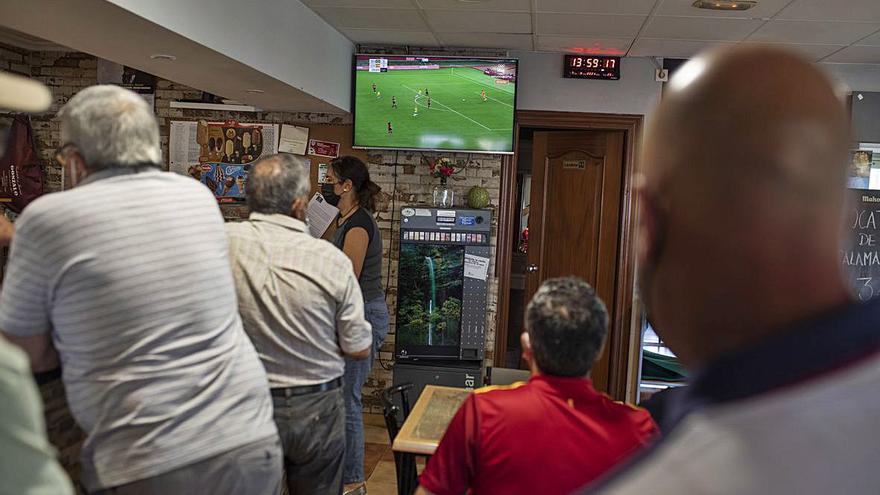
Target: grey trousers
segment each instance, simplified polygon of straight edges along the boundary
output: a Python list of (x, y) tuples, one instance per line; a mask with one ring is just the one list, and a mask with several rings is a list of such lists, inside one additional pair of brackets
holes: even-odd
[(284, 463), (287, 479), (287, 487), (290, 495), (338, 495), (342, 493), (342, 473), (345, 454), (345, 411), (342, 387), (329, 391), (290, 397), (273, 397), (275, 421), (280, 434), (284, 452)]
[(185, 495), (208, 494), (265, 495), (277, 495), (281, 493), (283, 472), (281, 446), (278, 437), (272, 437), (245, 445), (233, 450), (157, 476), (92, 493), (96, 495)]

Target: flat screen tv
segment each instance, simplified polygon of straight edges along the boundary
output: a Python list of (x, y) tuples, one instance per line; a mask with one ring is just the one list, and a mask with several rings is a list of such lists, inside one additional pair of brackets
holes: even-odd
[(461, 328), (464, 272), (464, 246), (429, 244), (402, 243), (400, 247), (396, 345), (409, 349), (408, 354), (458, 357), (461, 337)]
[(494, 153), (513, 153), (513, 130), (516, 100), (517, 60), (488, 58), (372, 55), (355, 55), (353, 88), (354, 148), (402, 149)]

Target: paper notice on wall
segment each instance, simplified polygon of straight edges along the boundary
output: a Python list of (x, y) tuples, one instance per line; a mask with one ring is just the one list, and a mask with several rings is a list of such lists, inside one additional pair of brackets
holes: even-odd
[(319, 163), (318, 168), (318, 184), (320, 185), (325, 183), (327, 179), (326, 179), (328, 171), (328, 163)]
[(306, 154), (308, 142), (309, 129), (305, 127), (301, 127), (292, 125), (282, 124), (280, 131), (280, 138), (278, 150), (280, 152), (302, 155)]
[(470, 254), (465, 254), (464, 265), (464, 276), (470, 278), (486, 281), (488, 277), (489, 258)]
[(309, 202), (307, 213), (307, 223), (309, 227), (310, 234), (316, 238), (321, 238), (326, 231), (332, 221), (337, 217), (339, 210), (325, 201), (323, 197), (320, 193), (316, 193)]

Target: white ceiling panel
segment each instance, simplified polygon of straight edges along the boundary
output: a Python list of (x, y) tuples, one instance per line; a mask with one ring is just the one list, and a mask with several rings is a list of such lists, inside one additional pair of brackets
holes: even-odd
[(731, 42), (694, 41), (686, 40), (675, 40), (644, 38), (640, 38), (634, 44), (629, 53), (630, 56), (658, 56), (680, 58), (690, 58), (703, 50), (709, 49), (714, 47), (727, 45), (731, 46), (735, 44)]
[(654, 5), (657, 0), (536, 0), (536, 11), (540, 13), (544, 12), (549, 13), (587, 13), (645, 15), (649, 14)]
[(697, 40), (738, 41), (745, 38), (761, 25), (763, 21), (755, 19), (696, 18), (692, 17), (655, 16), (651, 18), (641, 35), (650, 38), (688, 39)]
[(880, 47), (868, 46), (851, 46), (823, 60), (823, 62), (844, 63), (867, 64), (880, 64)]
[[(746, 11), (723, 11), (700, 9), (693, 6), (693, 0), (660, 0), (661, 4), (655, 14), (660, 15), (692, 16), (709, 17), (736, 18), (769, 18), (776, 14), (790, 2), (790, 0), (759, 0), (758, 5)], [(836, 0), (826, 0), (831, 4)]]
[(832, 20), (862, 22), (880, 22), (880, 1), (876, 0), (796, 0), (780, 12), (777, 18), (783, 20), (809, 20), (828, 21)]
[(450, 47), (498, 48), (503, 49), (532, 50), (532, 35), (528, 34), (505, 34), (483, 33), (439, 33), (438, 36), (443, 46)]
[(858, 41), (854, 45), (875, 46), (880, 46), (880, 32), (879, 32)]
[(634, 37), (638, 32), (647, 16), (613, 15), (578, 14), (537, 14), (537, 34), (546, 35), (566, 35), (592, 37)]
[(342, 33), (355, 43), (374, 44), (406, 45), (427, 46), (439, 46), (438, 42), (432, 33), (424, 31), (412, 32), (380, 30), (358, 29), (349, 28), (342, 30)]
[(347, 28), (380, 29), (414, 31), (428, 30), (417, 10), (395, 10), (368, 8), (333, 8), (323, 7), (312, 9), (329, 23), (338, 29)]
[(766, 23), (748, 39), (752, 41), (761, 41), (783, 43), (828, 44), (838, 44), (847, 45), (874, 32), (880, 28), (880, 24), (871, 23), (833, 22), (803, 21), (774, 21)]
[(746, 42), (745, 45), (762, 44), (794, 51), (799, 53), (812, 61), (817, 61), (845, 47), (844, 45), (828, 45), (806, 44), (778, 43), (762, 43)]
[(486, 0), (474, 2), (464, 2), (456, 0), (415, 0), (422, 9), (431, 10), (474, 10), (494, 12), (523, 12), (527, 13), (531, 11), (531, 0)]
[(536, 50), (588, 54), (621, 56), (625, 54), (632, 43), (632, 39), (628, 38), (595, 38), (573, 37), (543, 36), (537, 36)]
[(314, 8), (315, 7), (352, 7), (375, 8), (404, 9), (416, 9), (411, 0), (302, 0), (304, 4)]
[(496, 13), (471, 11), (439, 11), (429, 10), (425, 12), (428, 22), (435, 32), (463, 32), (486, 33), (516, 33), (527, 34), (531, 33), (531, 14), (521, 13), (500, 12)]

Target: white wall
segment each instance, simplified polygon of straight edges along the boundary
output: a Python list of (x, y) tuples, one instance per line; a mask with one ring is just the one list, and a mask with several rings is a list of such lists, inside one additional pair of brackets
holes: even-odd
[(562, 77), (564, 55), (559, 53), (521, 52), (511, 52), (511, 56), (519, 59), (519, 70), (517, 83), (518, 98), (517, 109), (625, 114), (635, 114), (649, 116), (659, 102), (662, 84), (654, 80), (655, 67), (652, 61), (646, 58), (622, 58), (620, 80), (614, 81), (567, 79)]
[(106, 0), (126, 10), (245, 64), (346, 111), (350, 110), (351, 65), (354, 46), (351, 42), (298, 0), (262, 0), (258, 2), (235, 0)]
[(838, 64), (820, 64), (820, 66), (830, 74), (840, 84), (842, 89), (848, 93), (854, 91), (880, 92), (880, 65)]

